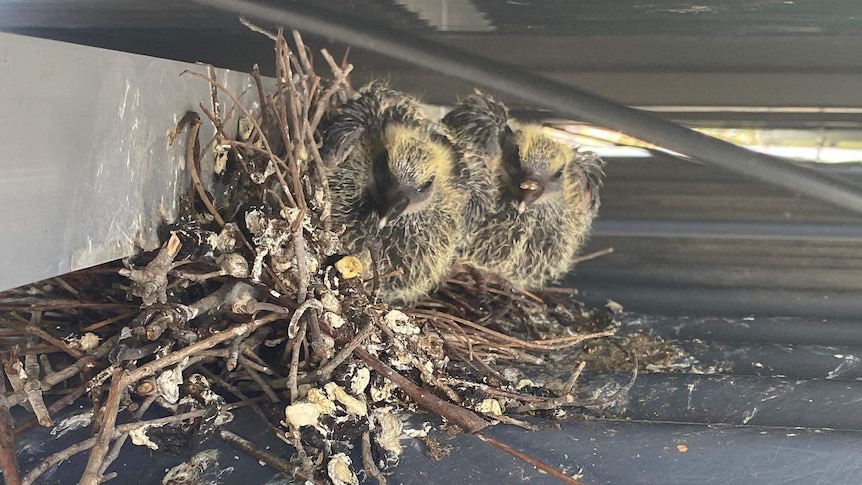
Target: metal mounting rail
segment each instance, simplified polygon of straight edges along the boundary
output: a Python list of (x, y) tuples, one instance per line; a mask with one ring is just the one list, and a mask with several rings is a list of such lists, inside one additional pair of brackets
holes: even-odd
[[(209, 85), (203, 80), (179, 75), (186, 69), (206, 72), (206, 68), (197, 65), (29, 37), (0, 33), (2, 94), (0, 100), (0, 130), (4, 153), (0, 157), (0, 291), (135, 254), (140, 248), (152, 249), (158, 246), (157, 227), (164, 221), (176, 218), (179, 193), (186, 190), (185, 151), (186, 137), (184, 133), (171, 145), (166, 137), (187, 110), (211, 105)], [(219, 80), (239, 93), (252, 83), (249, 75), (219, 70)], [(212, 136), (211, 127), (204, 123), (200, 137), (204, 142)]]

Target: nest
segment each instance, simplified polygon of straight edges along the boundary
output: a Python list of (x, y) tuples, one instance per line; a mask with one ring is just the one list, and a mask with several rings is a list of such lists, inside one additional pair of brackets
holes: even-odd
[[(611, 404), (631, 383), (618, 383), (606, 397), (578, 398), (576, 381), (584, 365), (571, 366), (584, 341), (614, 335), (613, 310), (589, 310), (563, 293), (563, 304), (549, 304), (537, 295), (508, 289), (458, 274), (433, 295), (409, 308), (393, 308), (375, 298), (379, 281), (363, 282), (360, 261), (342, 252), (337, 228), (330, 227), (326, 169), (320, 156), (317, 127), (329, 107), (353, 95), (348, 81), (352, 66), (322, 51), (332, 76), (323, 79), (315, 72), (310, 51), (295, 31), (291, 48), (282, 33), (268, 34), (276, 46), (274, 86), (254, 69), (252, 89), (236, 94), (220, 83), (215, 69), (185, 73), (211, 86), (210, 107), (186, 114), (172, 137), (174, 143), (187, 142), (187, 165), (191, 181), (180, 219), (161, 230), (163, 245), (156, 251), (0, 294), (3, 368), (12, 390), (0, 389), (0, 456), (7, 483), (33, 483), (42, 473), (78, 452), (90, 454), (80, 484), (99, 484), (117, 475), (109, 467), (127, 441), (170, 453), (212, 437), (224, 440), (287, 475), (317, 483), (356, 484), (359, 470), (385, 484), (387, 470), (397, 463), (405, 430), (399, 414), (424, 410), (572, 484), (576, 480), (481, 433), (484, 427), (500, 422), (531, 427), (516, 415), (530, 412), (560, 418), (569, 410)], [(34, 426), (53, 426), (52, 416), (86, 395), (92, 400), (93, 437), (47, 458), (19, 481), (13, 440)], [(297, 452), (292, 457), (277, 457), (221, 427), (238, 407), (250, 407)], [(186, 470), (172, 469), (162, 483), (188, 483), (190, 473), (217, 479), (206, 471), (213, 458), (204, 452), (190, 458)], [(200, 175), (202, 159), (212, 156), (218, 191), (215, 197), (204, 189)], [(212, 123), (216, 135), (210, 140), (198, 139), (202, 123)], [(9, 408), (24, 406), (30, 417), (13, 422)], [(557, 365), (554, 377), (531, 377), (529, 369), (547, 371)], [(168, 416), (148, 419), (150, 408), (168, 410)]]

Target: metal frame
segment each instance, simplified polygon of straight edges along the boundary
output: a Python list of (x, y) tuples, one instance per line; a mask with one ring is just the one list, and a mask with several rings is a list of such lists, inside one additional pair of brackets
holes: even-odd
[[(179, 74), (188, 69), (206, 72), (203, 66), (23, 36), (0, 33), (4, 54), (0, 69), (5, 92), (0, 97), (0, 132), (5, 136), (0, 166), (0, 290), (64, 274), (158, 247), (157, 226), (177, 216), (178, 194), (185, 189), (188, 176), (185, 169), (185, 133), (171, 145), (166, 135), (188, 109), (198, 110), (199, 103), (210, 104), (210, 90), (207, 82)], [(240, 93), (253, 82), (247, 74), (219, 70), (219, 80)], [(204, 143), (212, 137), (213, 129), (205, 123), (200, 136)]]

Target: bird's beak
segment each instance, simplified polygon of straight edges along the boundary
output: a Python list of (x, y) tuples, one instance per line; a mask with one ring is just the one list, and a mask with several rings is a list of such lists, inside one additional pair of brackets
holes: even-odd
[(540, 198), (544, 192), (545, 188), (543, 184), (534, 178), (527, 178), (519, 184), (519, 202), (517, 207), (518, 213), (523, 213), (531, 205)]
[(380, 218), (378, 222), (378, 230), (382, 230), (386, 226), (388, 222), (388, 219), (385, 215), (381, 217)]
[(411, 202), (408, 196), (403, 191), (397, 190), (387, 191), (386, 198), (385, 209), (381, 215), (378, 222), (378, 229), (383, 230), (391, 221), (395, 220), (403, 214), (408, 208)]

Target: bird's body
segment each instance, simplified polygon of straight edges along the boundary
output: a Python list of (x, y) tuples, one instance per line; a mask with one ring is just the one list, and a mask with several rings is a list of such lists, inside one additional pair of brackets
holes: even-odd
[(456, 158), (447, 137), (431, 121), (422, 118), (415, 99), (373, 83), (360, 91), (357, 97), (338, 108), (329, 116), (324, 131), (323, 153), (331, 169), (328, 175), (331, 195), (333, 229), (344, 228), (342, 240), (347, 251), (359, 257), (366, 269), (371, 267), (371, 254), (368, 246), (372, 238), (380, 238), (380, 268), (383, 275), (401, 270), (404, 274), (381, 278), (380, 297), (391, 302), (409, 302), (433, 290), (445, 275), (450, 267), (462, 234), (465, 194), (453, 183)]
[(512, 126), (503, 105), (484, 95), (478, 94), (464, 98), (443, 121), (465, 151), (477, 154), (483, 161), (477, 181), (471, 184), (479, 189), (479, 193), (489, 193), (494, 202), (489, 210), (487, 203), (472, 225), (476, 228), (465, 240), (461, 253), (462, 261), (477, 268), (500, 276), (519, 288), (538, 289), (567, 272), (572, 265), (590, 230), (592, 221), (598, 210), (602, 170), (601, 160), (592, 153), (580, 153), (546, 135), (543, 127), (536, 125)]

